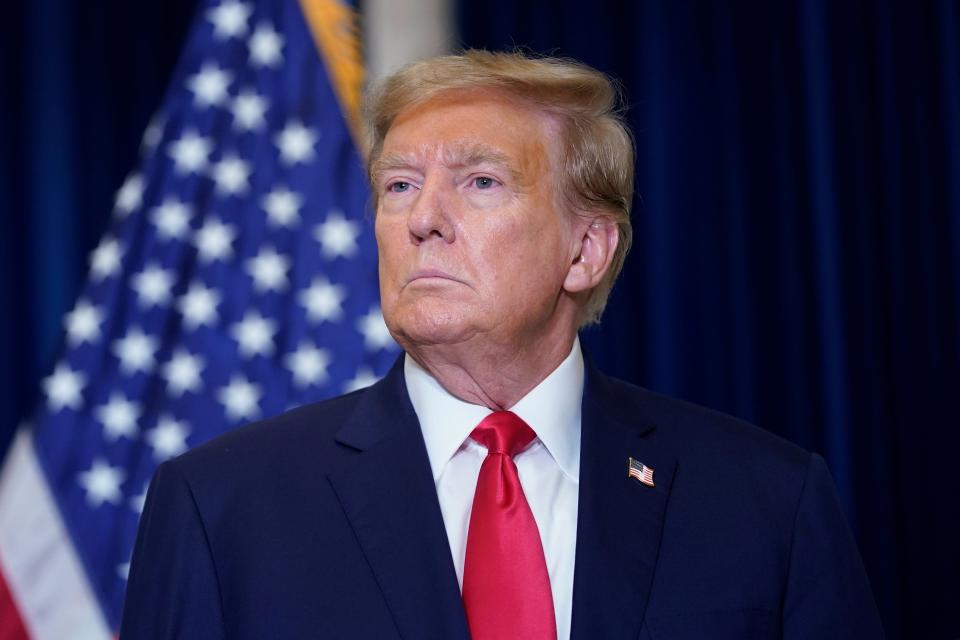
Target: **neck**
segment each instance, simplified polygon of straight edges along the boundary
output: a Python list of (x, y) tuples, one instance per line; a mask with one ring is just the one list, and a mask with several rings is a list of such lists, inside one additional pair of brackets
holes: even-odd
[(450, 393), (459, 399), (495, 410), (508, 410), (557, 368), (570, 352), (576, 332), (572, 329), (518, 344), (514, 342), (500, 343), (487, 339), (480, 345), (471, 341), (455, 344), (409, 346), (406, 351)]

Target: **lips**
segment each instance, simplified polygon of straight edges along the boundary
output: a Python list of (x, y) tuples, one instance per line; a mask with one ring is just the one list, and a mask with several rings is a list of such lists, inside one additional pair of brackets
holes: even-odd
[(440, 279), (449, 280), (455, 282), (462, 282), (461, 280), (442, 270), (433, 268), (423, 268), (413, 272), (408, 279), (408, 284), (418, 280), (433, 279)]

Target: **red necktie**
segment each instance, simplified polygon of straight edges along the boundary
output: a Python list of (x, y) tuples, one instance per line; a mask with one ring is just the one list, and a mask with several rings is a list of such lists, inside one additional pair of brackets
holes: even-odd
[(487, 447), (488, 453), (480, 469), (469, 525), (463, 579), (463, 599), (472, 640), (502, 640), (520, 638), (527, 640), (556, 640), (557, 634), (551, 589), (542, 546), (537, 526), (523, 492), (512, 456), (526, 448), (536, 436), (524, 421), (510, 411), (498, 411), (487, 416), (471, 434), (472, 438)]

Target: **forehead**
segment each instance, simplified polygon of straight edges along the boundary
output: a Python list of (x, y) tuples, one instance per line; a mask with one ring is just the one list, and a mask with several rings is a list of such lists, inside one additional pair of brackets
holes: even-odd
[(545, 163), (553, 156), (556, 125), (552, 117), (534, 105), (495, 91), (459, 90), (442, 93), (400, 112), (394, 120), (385, 138), (381, 158), (395, 159), (399, 156), (422, 161), (435, 160), (448, 164), (472, 164), (487, 160), (513, 164)]

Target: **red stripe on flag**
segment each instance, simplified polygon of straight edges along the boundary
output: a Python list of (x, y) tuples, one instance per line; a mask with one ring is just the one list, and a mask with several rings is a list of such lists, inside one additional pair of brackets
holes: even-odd
[(0, 573), (0, 640), (29, 640), (29, 636), (23, 623), (18, 609), (1, 570)]

